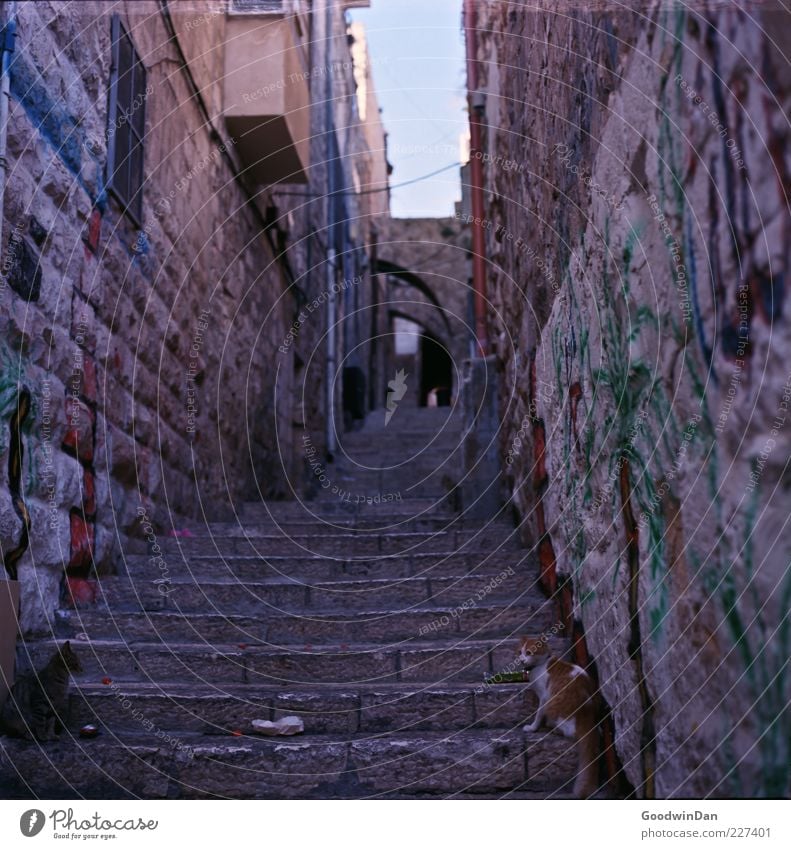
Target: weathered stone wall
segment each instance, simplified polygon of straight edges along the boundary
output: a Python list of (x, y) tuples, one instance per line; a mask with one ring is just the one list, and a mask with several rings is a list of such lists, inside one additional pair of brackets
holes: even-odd
[[(244, 498), (290, 497), (303, 486), (300, 436), (305, 430), (322, 445), (323, 349), (315, 343), (323, 334), (324, 312), (319, 308), (293, 344), (285, 344), (300, 309), (326, 289), (326, 203), (261, 189), (254, 204), (234, 172), (243, 168), (222, 120), (224, 2), (170, 3), (174, 28), (218, 136), (210, 133), (157, 3), (77, 3), (19, 3), (17, 45), (13, 59), (8, 143), (9, 173), (4, 201), (3, 280), (0, 301), (0, 536), (4, 557), (24, 549), (21, 520), (8, 471), (19, 386), (29, 389), (32, 407), (22, 424), (23, 461), (19, 489), (31, 517), (30, 546), (20, 561), (23, 628), (29, 632), (48, 630), (66, 572), (82, 603), (94, 590), (79, 582), (93, 571), (113, 569), (120, 551), (145, 545), (150, 521), (158, 538), (189, 518), (230, 516)], [(134, 223), (105, 189), (112, 11), (120, 14), (147, 70), (143, 221)], [(311, 186), (297, 188), (319, 200), (325, 185), (323, 79), (311, 81), (315, 94)], [(348, 47), (342, 9), (334, 13), (337, 50)], [(353, 88), (353, 67), (347, 60), (341, 71)], [(321, 55), (306, 54), (308, 66), (323, 67)], [(341, 96), (338, 110), (350, 108)]]
[(780, 795), (789, 793), (789, 601), (791, 597), (788, 522), (791, 440), (791, 327), (785, 289), (789, 267), (789, 69), (791, 21), (778, 3), (645, 3), (630, 13), (620, 4), (545, 3), (539, 15), (523, 2), (480, 3), (478, 50), (489, 127), (483, 156), (487, 196), (486, 227), (493, 338), (504, 367), (502, 448), (509, 493), (525, 519), (526, 541), (537, 547), (543, 586), (560, 600), (581, 661), (592, 658), (614, 721), (615, 744), (627, 777), (640, 795)]
[[(64, 567), (73, 576), (87, 576), (94, 558), (100, 569), (110, 566), (119, 540), (141, 538), (141, 511), (164, 532), (182, 516), (228, 511), (235, 500), (253, 494), (255, 478), (270, 495), (280, 488), (270, 394), (274, 376), (268, 366), (278, 344), (277, 334), (257, 335), (263, 317), (284, 336), (291, 306), (277, 265), (262, 274), (273, 258), (260, 226), (204, 124), (182, 74), (174, 71), (174, 50), (159, 15), (144, 14), (140, 3), (119, 7), (147, 70), (144, 218), (137, 227), (104, 190), (111, 21), (106, 4), (86, 3), (65, 12), (59, 3), (20, 4), (17, 45), (11, 75), (12, 98), (8, 141), (10, 168), (5, 198), (5, 254), (10, 273), (2, 294), (3, 470), (7, 469), (8, 422), (18, 383), (30, 389), (33, 407), (24, 427), (24, 495), (32, 520), (30, 549), (21, 562), (23, 626), (28, 630), (44, 628), (57, 598)], [(17, 545), (21, 523), (8, 504), (8, 480), (2, 480), (3, 553)], [(221, 74), (222, 52), (202, 56), (217, 78)]]

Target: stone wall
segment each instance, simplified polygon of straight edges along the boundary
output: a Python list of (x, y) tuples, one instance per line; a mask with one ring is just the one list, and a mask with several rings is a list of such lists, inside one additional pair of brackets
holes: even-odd
[(504, 369), (501, 398), (502, 448), (508, 492), (524, 519), (525, 541), (537, 549), (542, 584), (561, 604), (577, 657), (597, 672), (625, 776), (643, 796), (775, 796), (789, 793), (789, 602), (791, 598), (788, 531), (791, 377), (789, 307), (784, 298), (789, 264), (789, 69), (791, 21), (778, 3), (644, 3), (632, 12), (617, 4), (546, 3), (539, 15), (522, 2), (497, 1), (479, 4), (478, 54), (488, 130), (483, 152), (492, 337)]
[[(10, 168), (4, 208), (5, 256), (11, 270), (3, 294), (2, 342), (4, 449), (8, 450), (7, 425), (18, 383), (30, 389), (33, 406), (24, 427), (24, 494), (32, 520), (30, 549), (21, 562), (23, 624), (26, 630), (46, 628), (65, 568), (75, 578), (88, 576), (94, 559), (100, 569), (110, 567), (120, 539), (140, 537), (141, 510), (162, 532), (201, 512), (227, 512), (233, 502), (254, 492), (255, 476), (269, 494), (279, 489), (269, 394), (274, 376), (267, 367), (277, 347), (277, 336), (258, 337), (259, 320), (272, 311), (271, 325), (285, 333), (291, 307), (278, 266), (264, 273), (273, 255), (229, 168), (207, 130), (182, 73), (174, 73), (174, 51), (159, 15), (141, 15), (140, 3), (120, 7), (147, 71), (144, 220), (133, 223), (104, 189), (110, 56), (110, 19), (105, 3), (85, 3), (64, 13), (59, 3), (20, 4), (17, 45), (11, 75), (12, 99), (8, 141)], [(8, 504), (8, 481), (3, 480), (3, 553), (17, 544), (20, 526)], [(220, 74), (222, 54), (214, 53), (214, 74)], [(250, 455), (237, 448), (249, 443)], [(24, 274), (25, 262), (36, 274)]]
[[(323, 81), (315, 77), (311, 183), (295, 196), (250, 185), (222, 119), (224, 2), (170, 4), (174, 29), (212, 124), (209, 128), (158, 3), (19, 3), (17, 44), (13, 58), (8, 143), (9, 171), (3, 211), (3, 272), (0, 304), (0, 541), (5, 562), (19, 556), (24, 631), (47, 631), (59, 598), (89, 603), (96, 589), (87, 578), (116, 568), (121, 551), (141, 550), (151, 524), (158, 539), (191, 519), (231, 517), (244, 499), (291, 497), (303, 487), (301, 456), (296, 446), (305, 430), (322, 446), (323, 350), (314, 345), (323, 333), (324, 312), (320, 308), (292, 346), (285, 343), (301, 310), (326, 288), (326, 203), (305, 203), (305, 193), (319, 198), (325, 184)], [(111, 43), (110, 15), (118, 11), (147, 70), (143, 220), (132, 221), (105, 188)], [(31, 404), (16, 440), (14, 426), (20, 387), (29, 391)], [(352, 94), (339, 96), (337, 110), (348, 110), (353, 93), (353, 66), (347, 60), (341, 69)], [(340, 6), (334, 12), (336, 50), (349, 49)], [(24, 450), (19, 476), (9, 475), (9, 458)], [(29, 547), (23, 535), (24, 504), (31, 520)], [(324, 67), (321, 55), (308, 55), (307, 64)]]

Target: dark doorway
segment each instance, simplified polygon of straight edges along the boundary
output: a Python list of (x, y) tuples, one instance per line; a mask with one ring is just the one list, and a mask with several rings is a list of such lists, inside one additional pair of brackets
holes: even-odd
[(451, 401), (452, 381), (452, 362), (449, 352), (435, 338), (424, 334), (421, 338), (420, 354), (421, 358), (421, 381), (420, 406), (427, 406), (429, 393), (435, 390), (437, 401), (437, 406), (449, 406)]

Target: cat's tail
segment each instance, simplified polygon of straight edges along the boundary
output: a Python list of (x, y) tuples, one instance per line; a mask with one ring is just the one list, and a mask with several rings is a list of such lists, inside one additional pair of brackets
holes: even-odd
[(595, 712), (590, 702), (576, 717), (578, 769), (574, 787), (574, 794), (576, 798), (584, 799), (593, 796), (598, 788), (598, 755), (599, 751), (597, 726)]

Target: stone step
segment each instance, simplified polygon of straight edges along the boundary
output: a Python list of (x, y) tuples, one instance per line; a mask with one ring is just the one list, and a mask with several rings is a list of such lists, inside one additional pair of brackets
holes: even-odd
[(360, 505), (364, 504), (386, 506), (392, 503), (408, 503), (415, 499), (426, 499), (446, 509), (449, 504), (448, 498), (451, 486), (442, 476), (423, 481), (423, 476), (393, 477), (388, 472), (382, 481), (375, 479), (369, 480), (359, 479), (351, 475), (334, 480), (332, 485), (338, 487), (334, 492), (331, 488), (317, 492), (317, 500), (328, 502), (339, 498), (348, 499)]
[(464, 429), (457, 425), (441, 425), (435, 426), (430, 424), (415, 427), (406, 430), (385, 428), (350, 433), (343, 436), (336, 458), (342, 457), (344, 451), (348, 454), (352, 454), (354, 450), (369, 447), (373, 443), (381, 446), (383, 450), (398, 450), (400, 446), (405, 450), (409, 449), (411, 455), (417, 450), (423, 449), (440, 455), (444, 452), (453, 450), (463, 439)]
[[(437, 793), (428, 792), (407, 794), (399, 793), (381, 794), (377, 799), (397, 801), (443, 801), (447, 800), (460, 801), (543, 800), (573, 800), (572, 784), (570, 782), (567, 787), (557, 790), (546, 791), (538, 790), (529, 791), (525, 790), (513, 790), (490, 792), (476, 792), (473, 787), (469, 792)], [(608, 798), (604, 794), (593, 798)]]
[(427, 553), (473, 550), (517, 550), (521, 547), (517, 530), (497, 527), (491, 529), (438, 531), (433, 533), (369, 533), (363, 532), (330, 534), (325, 531), (319, 534), (298, 536), (270, 535), (259, 533), (253, 528), (220, 534), (197, 532), (186, 538), (169, 538), (159, 542), (160, 549), (166, 554), (205, 555), (215, 552), (224, 556), (330, 556), (351, 559), (366, 559), (377, 555)]
[(393, 472), (403, 471), (413, 476), (429, 474), (437, 472), (457, 474), (461, 467), (461, 442), (444, 440), (442, 445), (417, 443), (403, 445), (397, 442), (381, 442), (378, 438), (367, 443), (347, 447), (344, 454), (340, 456), (331, 468), (336, 468), (355, 471), (362, 473), (378, 471)]
[(451, 466), (456, 472), (461, 468), (460, 458), (463, 446), (460, 430), (439, 436), (434, 433), (424, 432), (401, 439), (393, 437), (386, 433), (373, 436), (364, 441), (356, 440), (344, 443), (332, 463), (323, 463), (322, 467), (330, 476), (335, 469), (356, 469), (360, 474), (385, 468), (418, 469), (431, 472)]
[(433, 444), (440, 446), (451, 445), (460, 439), (464, 432), (462, 424), (458, 419), (427, 421), (405, 419), (394, 428), (395, 420), (388, 426), (378, 426), (368, 423), (362, 430), (347, 432), (341, 436), (339, 449), (336, 456), (349, 447), (368, 444), (373, 440), (385, 442), (396, 446), (399, 441), (427, 443), (433, 441)]
[(4, 798), (207, 798), (372, 798), (395, 794), (445, 794), (522, 791), (561, 792), (573, 777), (572, 743), (552, 733), (496, 732), (483, 729), (453, 732), (418, 732), (410, 734), (301, 736), (294, 738), (213, 738), (195, 734), (127, 734), (115, 739), (106, 734), (90, 740), (68, 739), (42, 746), (19, 740), (0, 739), (0, 785)]
[(444, 440), (440, 445), (421, 438), (403, 443), (385, 440), (381, 441), (377, 438), (371, 442), (347, 446), (333, 464), (324, 464), (322, 468), (326, 476), (334, 480), (341, 474), (354, 476), (356, 483), (368, 475), (396, 473), (413, 480), (434, 473), (454, 477), (458, 475), (462, 467), (461, 458), (462, 443), (458, 440), (450, 441)]
[(405, 410), (402, 418), (402, 411), (400, 408), (386, 426), (384, 416), (380, 418), (373, 417), (377, 414), (369, 414), (362, 428), (345, 432), (339, 437), (342, 445), (361, 442), (372, 437), (394, 440), (399, 438), (412, 439), (427, 435), (431, 438), (440, 439), (460, 434), (463, 429), (463, 421), (461, 416), (426, 416), (424, 408), (416, 416)]
[[(126, 576), (104, 578), (99, 582), (102, 602), (113, 611), (173, 611), (192, 612), (209, 611), (230, 614), (257, 614), (264, 608), (290, 611), (387, 609), (396, 612), (425, 605), (458, 606), (472, 607), (484, 600), (510, 602), (524, 589), (525, 578), (509, 565), (499, 572), (439, 577), (409, 577), (395, 580), (366, 578), (322, 583), (305, 582), (282, 578), (255, 581), (185, 578), (156, 581), (144, 581)], [(532, 602), (541, 603), (542, 597), (534, 587)]]
[[(279, 648), (242, 643), (224, 644), (191, 643), (111, 640), (74, 640), (72, 644), (79, 655), (83, 672), (76, 677), (80, 683), (93, 684), (104, 682), (150, 682), (162, 686), (178, 683), (219, 686), (238, 684), (301, 686), (312, 687), (323, 684), (378, 686), (405, 682), (438, 686), (451, 682), (471, 682), (480, 684), (486, 676), (505, 671), (513, 671), (520, 633), (492, 639), (462, 640), (451, 638), (416, 641), (403, 645), (384, 646), (376, 644), (353, 643), (328, 646), (294, 646)], [(53, 640), (43, 640), (24, 644), (29, 657), (27, 664), (40, 668), (53, 653)], [(552, 637), (548, 642), (555, 653), (561, 656), (567, 651), (567, 641)]]
[(406, 641), (437, 637), (486, 637), (542, 631), (551, 627), (554, 620), (550, 603), (536, 603), (532, 594), (505, 607), (500, 603), (480, 603), (469, 609), (447, 606), (429, 606), (394, 612), (390, 609), (337, 612), (312, 612), (308, 615), (292, 614), (262, 605), (256, 615), (156, 611), (146, 612), (122, 612), (93, 609), (57, 612), (58, 635), (68, 637), (83, 633), (90, 638), (121, 638), (127, 641), (153, 640), (190, 642), (204, 640), (211, 643), (266, 643), (272, 645), (317, 644), (359, 641), (366, 642)]
[(323, 498), (300, 502), (296, 501), (280, 502), (248, 502), (240, 505), (239, 514), (245, 524), (254, 524), (261, 519), (296, 520), (330, 518), (381, 517), (383, 521), (389, 521), (394, 518), (435, 516), (452, 518), (455, 514), (448, 504), (437, 501), (431, 498), (419, 498), (411, 497), (407, 500), (386, 502), (369, 502), (351, 499), (347, 502), (336, 497), (328, 500)]
[[(506, 516), (487, 525), (454, 513), (447, 489), (460, 470), (461, 418), (448, 410), (403, 409), (387, 429), (381, 412), (369, 417), (364, 429), (343, 435), (343, 448), (326, 470), (337, 491), (320, 490), (313, 502), (245, 503), (239, 521), (210, 524), (186, 537), (161, 537), (148, 553), (125, 557), (119, 576), (101, 579), (99, 601), (56, 613), (55, 634), (71, 637), (84, 669), (72, 682), (66, 735), (58, 742), (41, 745), (0, 737), (0, 788), (5, 798), (420, 798), (538, 798), (567, 797), (576, 762), (572, 743), (555, 735), (522, 733), (537, 704), (524, 685), (486, 685), (487, 676), (515, 670), (519, 637), (549, 635), (550, 648), (562, 657), (569, 649), (553, 606), (536, 590), (536, 553), (521, 547), (519, 531)], [(262, 738), (251, 733), (251, 720), (302, 717), (306, 732), (293, 738)], [(52, 655), (53, 638), (22, 644), (37, 669)], [(76, 739), (73, 732), (89, 722), (101, 726), (97, 739)]]
[[(435, 505), (444, 512), (450, 509), (456, 510), (450, 499), (450, 489), (445, 487), (426, 486), (413, 490), (405, 485), (396, 492), (401, 496), (401, 504), (410, 504), (420, 502), (428, 502)], [(387, 518), (393, 513), (387, 509), (390, 505), (381, 500), (382, 490), (376, 486), (353, 492), (355, 498), (360, 498), (357, 506), (362, 514), (365, 510)], [(339, 497), (329, 492), (319, 491), (312, 503), (322, 505), (331, 503)], [(394, 500), (394, 504), (400, 503)]]
[(403, 555), (389, 555), (363, 559), (349, 559), (345, 556), (331, 557), (296, 557), (291, 555), (255, 556), (234, 555), (222, 558), (218, 555), (193, 555), (169, 554), (162, 556), (131, 555), (126, 557), (122, 565), (127, 574), (139, 584), (146, 581), (172, 581), (182, 578), (193, 580), (208, 579), (230, 579), (255, 581), (276, 578), (313, 582), (362, 578), (397, 580), (401, 578), (425, 576), (442, 578), (458, 574), (495, 574), (510, 567), (520, 573), (535, 574), (533, 554), (526, 550), (479, 551), (465, 548), (463, 553), (443, 552)]
[(522, 685), (487, 686), (483, 682), (476, 684), (415, 687), (402, 684), (352, 688), (315, 685), (297, 690), (257, 685), (216, 687), (169, 684), (162, 686), (150, 684), (114, 682), (110, 685), (82, 684), (71, 692), (67, 726), (74, 732), (90, 722), (115, 733), (140, 731), (143, 724), (165, 730), (229, 736), (236, 730), (252, 733), (252, 719), (275, 720), (290, 714), (302, 718), (307, 734), (399, 732), (485, 728), (517, 730), (531, 720), (537, 705), (536, 697)]
[(457, 403), (455, 406), (431, 407), (412, 407), (401, 405), (391, 417), (389, 426), (385, 426), (386, 419), (384, 410), (374, 410), (367, 413), (362, 429), (347, 432), (343, 437), (357, 436), (365, 431), (379, 428), (386, 431), (387, 427), (399, 432), (408, 432), (409, 428), (435, 426), (445, 423), (449, 426), (455, 424), (460, 426), (463, 419), (460, 408)]
[(356, 482), (363, 479), (368, 475), (401, 475), (403, 479), (411, 478), (413, 481), (432, 474), (457, 476), (461, 468), (461, 442), (449, 443), (439, 446), (416, 442), (404, 444), (398, 442), (378, 444), (378, 439), (372, 443), (350, 446), (331, 464), (326, 464), (322, 467), (327, 477), (332, 478), (334, 483), (338, 475), (352, 475)]
[(400, 445), (395, 451), (368, 447), (348, 453), (343, 460), (327, 470), (327, 476), (335, 483), (344, 478), (351, 478), (356, 485), (364, 481), (377, 479), (391, 491), (395, 489), (389, 485), (393, 481), (409, 484), (434, 477), (441, 486), (449, 477), (452, 481), (458, 476), (461, 465), (460, 451), (435, 452), (433, 448), (412, 455)]
[[(474, 532), (480, 529), (480, 520), (465, 520), (463, 516), (447, 514), (421, 517), (405, 516), (379, 519), (369, 516), (333, 516), (321, 519), (304, 517), (300, 519), (267, 517), (243, 522), (211, 523), (211, 535), (204, 530), (195, 532), (196, 536), (261, 536), (294, 537), (343, 534), (361, 535), (382, 534), (421, 533), (429, 535), (444, 531), (463, 531)], [(488, 525), (487, 530), (495, 529), (506, 538), (513, 530), (513, 524), (502, 521)]]

